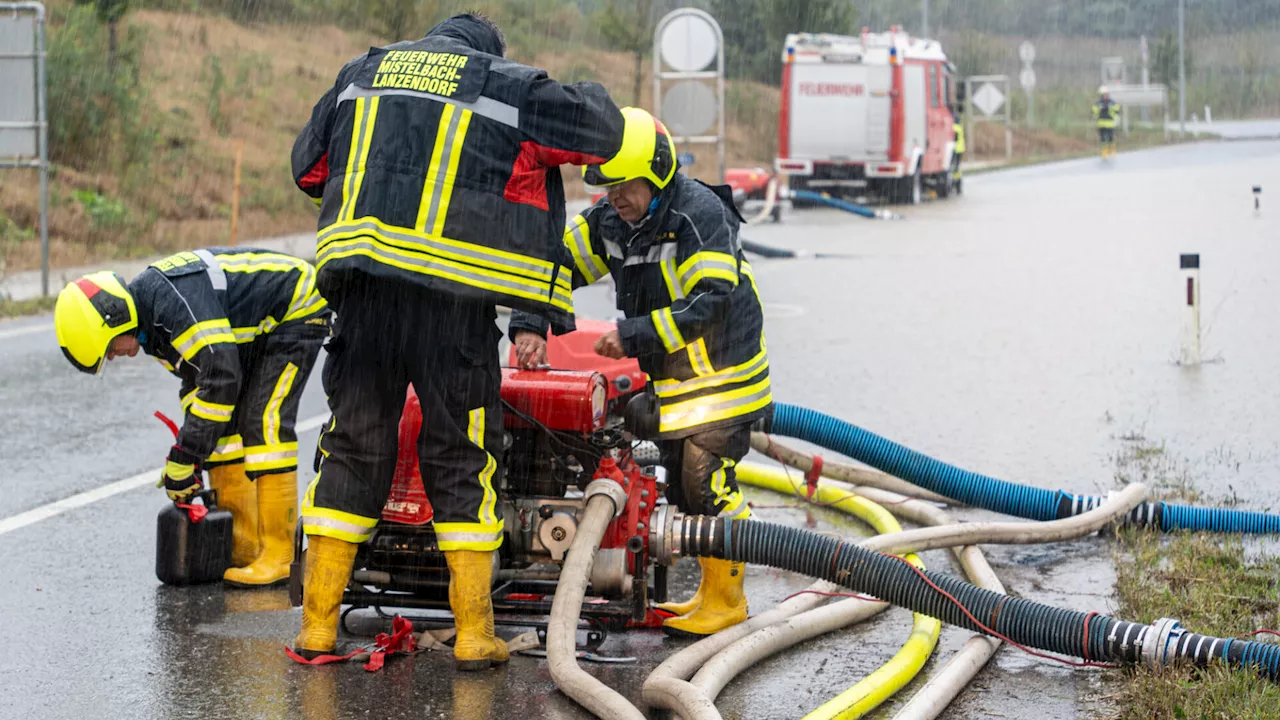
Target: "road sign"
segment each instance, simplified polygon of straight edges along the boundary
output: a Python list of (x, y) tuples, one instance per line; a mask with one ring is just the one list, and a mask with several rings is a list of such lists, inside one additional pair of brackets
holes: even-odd
[(1020, 83), (1023, 89), (1027, 91), (1033, 90), (1036, 84), (1036, 76), (1034, 70), (1030, 67), (1024, 67), (1020, 72), (1019, 77)]
[(715, 18), (703, 10), (686, 7), (669, 12), (660, 19), (654, 31), (652, 58), (653, 114), (666, 124), (678, 147), (704, 144), (716, 145), (716, 181), (723, 182), (725, 167), (725, 109), (724, 40), (720, 26)]
[(675, 136), (694, 136), (701, 135), (713, 126), (718, 117), (716, 96), (711, 86), (697, 80), (680, 82), (671, 86), (662, 97), (663, 121)]
[(45, 8), (41, 2), (0, 2), (0, 96), (6, 100), (0, 104), (0, 168), (33, 168), (39, 171), (41, 262), (41, 286), (43, 295), (48, 297), (49, 269), (48, 223), (48, 151), (47, 84), (45, 69)]
[(30, 161), (37, 155), (39, 122), (37, 105), (36, 56), (35, 48), (36, 30), (36, 18), (34, 14), (13, 12), (0, 15), (0, 51), (0, 84), (7, 101), (0, 105), (0, 157), (7, 160)]
[(1019, 57), (1025, 65), (1029, 65), (1034, 62), (1035, 56), (1035, 49), (1033, 44), (1029, 41), (1023, 41), (1018, 48)]
[(1126, 80), (1125, 65), (1124, 57), (1108, 57), (1101, 60), (1101, 81), (1103, 85), (1113, 85), (1124, 84)]
[(1005, 101), (1004, 94), (992, 83), (986, 82), (972, 95), (972, 103), (985, 115), (989, 117), (997, 113), (1001, 108)]
[(689, 152), (682, 152), (677, 154), (677, 159), (680, 166), (685, 167), (692, 167), (695, 163), (695, 157), (693, 153)]
[(714, 28), (700, 15), (686, 14), (672, 19), (663, 30), (659, 41), (662, 59), (675, 70), (685, 72), (694, 72), (704, 70), (717, 56), (717, 35)]

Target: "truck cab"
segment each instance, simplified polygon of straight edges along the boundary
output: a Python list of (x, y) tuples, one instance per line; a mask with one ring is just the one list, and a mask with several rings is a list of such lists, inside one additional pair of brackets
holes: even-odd
[(926, 188), (934, 187), (940, 196), (946, 196), (950, 181), (949, 168), (955, 145), (949, 100), (953, 95), (952, 69), (938, 41), (911, 37), (896, 27), (885, 33), (862, 32), (860, 36), (800, 33), (787, 35), (782, 56), (782, 89), (776, 171), (788, 176), (791, 189), (804, 189), (851, 197), (870, 193), (895, 202), (919, 203)]

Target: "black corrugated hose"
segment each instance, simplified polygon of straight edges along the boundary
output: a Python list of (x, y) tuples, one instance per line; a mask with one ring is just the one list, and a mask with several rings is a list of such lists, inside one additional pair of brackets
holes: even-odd
[(1067, 610), (987, 590), (942, 573), (920, 570), (900, 558), (863, 549), (856, 544), (806, 530), (758, 521), (676, 515), (667, 541), (676, 555), (712, 557), (785, 569), (832, 582), (972, 631), (998, 636), (1023, 646), (1083, 659), (1087, 665), (1142, 662), (1156, 668), (1181, 660), (1204, 666), (1216, 658), (1237, 669), (1254, 668), (1273, 681), (1280, 680), (1280, 646), (1254, 641), (1198, 635), (1183, 630), (1175, 620), (1163, 619), (1149, 626), (1091, 613)]

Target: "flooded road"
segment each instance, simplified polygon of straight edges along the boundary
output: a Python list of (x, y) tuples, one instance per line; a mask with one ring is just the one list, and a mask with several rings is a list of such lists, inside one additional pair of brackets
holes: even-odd
[[(1238, 495), (1244, 508), (1267, 510), (1280, 498), (1280, 418), (1273, 359), (1280, 348), (1280, 199), (1273, 212), (1266, 199), (1280, 187), (1280, 142), (1201, 143), (1123, 155), (1108, 165), (1091, 159), (969, 177), (964, 197), (905, 210), (906, 222), (870, 222), (827, 210), (792, 211), (782, 224), (747, 228), (743, 233), (757, 242), (853, 255), (850, 259), (753, 262), (763, 292), (776, 399), (830, 412), (939, 459), (1005, 479), (1080, 492), (1110, 490), (1122, 437), (1140, 436), (1165, 445), (1211, 496)], [(0, 534), (5, 581), (0, 587), (0, 612), (12, 651), (0, 656), (0, 717), (284, 717), (579, 718), (586, 714), (554, 690), (544, 660), (518, 657), (505, 669), (456, 679), (449, 657), (425, 654), (370, 675), (356, 665), (313, 669), (292, 665), (280, 651), (300, 622), (283, 591), (225, 592), (219, 587), (164, 589), (153, 579), (154, 518), (165, 501), (159, 489), (138, 487)], [(47, 317), (0, 324), (0, 526), (7, 518), (160, 466), (170, 438), (151, 411), (177, 416), (177, 382), (147, 360), (114, 363), (100, 379), (79, 375), (59, 355)], [(897, 610), (759, 665), (726, 688), (718, 705), (728, 718), (797, 718), (884, 662), (910, 632), (910, 613)], [(946, 716), (1092, 717), (1101, 673), (1057, 667), (1005, 648)], [(995, 570), (1016, 595), (1104, 613), (1113, 578), (1106, 539), (1094, 538), (1076, 543), (989, 551)], [(601, 652), (639, 657), (637, 665), (586, 666), (636, 702), (644, 675), (680, 644), (652, 632), (613, 635)], [(1205, 356), (1215, 361), (1199, 367), (1177, 367), (1183, 308), (1179, 253), (1200, 252)], [(805, 578), (764, 569), (749, 572), (747, 590), (756, 613), (809, 583)], [(769, 508), (761, 518), (859, 532), (839, 517)], [(313, 376), (299, 414), (299, 423), (324, 417), (324, 398)], [(607, 318), (611, 309), (601, 288), (579, 293), (582, 313)], [(947, 628), (926, 673), (963, 643), (968, 634)], [(697, 581), (692, 568), (678, 568), (674, 595), (683, 596)], [(300, 433), (305, 484), (316, 430)], [(931, 568), (953, 570), (944, 553), (925, 554)], [(1252, 185), (1264, 186), (1262, 212), (1253, 213)], [(781, 505), (782, 499), (756, 491), (757, 502)]]

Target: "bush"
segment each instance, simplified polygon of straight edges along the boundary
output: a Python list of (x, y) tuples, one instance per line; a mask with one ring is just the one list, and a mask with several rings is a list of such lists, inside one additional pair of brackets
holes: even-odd
[(112, 230), (122, 228), (128, 219), (128, 210), (121, 201), (111, 199), (99, 193), (89, 190), (75, 190), (72, 195), (81, 203), (95, 230)]
[(110, 68), (107, 30), (90, 7), (72, 7), (64, 14), (64, 23), (50, 25), (47, 59), (47, 75), (50, 155), (53, 161), (81, 170), (95, 172), (106, 168), (147, 164), (156, 136), (149, 99), (139, 80), (141, 55), (146, 33), (141, 28), (129, 26), (119, 44), (114, 71)]

